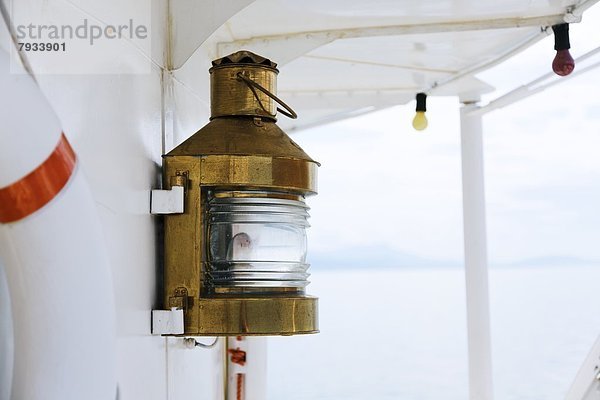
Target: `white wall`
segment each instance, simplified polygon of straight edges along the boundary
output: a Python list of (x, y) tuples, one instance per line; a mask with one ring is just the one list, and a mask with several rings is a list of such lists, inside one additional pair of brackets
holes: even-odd
[[(118, 348), (118, 379), (120, 400), (209, 399), (217, 398), (222, 392), (221, 370), (214, 367), (221, 362), (222, 349), (218, 347), (212, 350), (188, 349), (181, 345), (181, 339), (167, 339), (150, 335), (151, 310), (160, 306), (160, 264), (159, 219), (148, 214), (150, 189), (159, 187), (163, 144), (163, 106), (175, 111), (172, 131), (173, 143), (166, 143), (167, 150), (202, 126), (197, 123), (208, 120), (208, 91), (202, 99), (180, 83), (175, 82), (172, 96), (163, 97), (163, 82), (160, 58), (164, 50), (164, 1), (153, 2), (152, 28), (158, 40), (153, 40), (153, 60), (132, 46), (130, 60), (113, 59), (111, 54), (103, 54), (104, 63), (119, 63), (123, 73), (90, 75), (43, 74), (38, 76), (38, 82), (60, 119), (65, 133), (79, 157), (80, 165), (87, 177), (100, 214), (112, 269), (117, 310)], [(0, 398), (7, 400), (11, 369), (11, 332), (5, 280), (2, 272), (0, 279)], [(40, 13), (55, 17), (62, 14), (57, 7), (66, 7), (62, 2), (33, 1), (15, 3), (20, 13)], [(37, 57), (32, 64), (34, 71), (42, 71), (57, 65), (44, 65), (45, 59)], [(149, 73), (134, 73), (141, 62), (150, 64)], [(198, 72), (204, 85), (208, 88), (208, 72), (204, 69)], [(80, 11), (94, 12), (92, 3), (80, 1), (80, 6), (92, 8)], [(103, 8), (103, 19), (110, 18), (108, 5)]]
[[(118, 346), (118, 380), (121, 399), (172, 400), (188, 398), (211, 399), (219, 394), (214, 365), (221, 360), (214, 357), (220, 350), (187, 349), (181, 345), (181, 339), (168, 339), (158, 337), (150, 335), (151, 310), (160, 306), (161, 295), (158, 291), (160, 271), (159, 217), (149, 215), (149, 190), (159, 186), (162, 147), (161, 90), (161, 69), (154, 67), (149, 75), (110, 75), (42, 76), (39, 80), (43, 90), (54, 107), (76, 152), (90, 184), (101, 217), (112, 267), (117, 310)], [(175, 98), (177, 107), (185, 107), (190, 114), (194, 108), (179, 97), (188, 97), (179, 84)]]

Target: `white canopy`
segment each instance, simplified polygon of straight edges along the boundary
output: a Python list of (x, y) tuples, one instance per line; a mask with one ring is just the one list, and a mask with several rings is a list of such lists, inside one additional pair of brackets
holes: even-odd
[[(550, 26), (558, 23), (579, 21), (584, 10), (597, 0), (533, 0), (525, 2), (517, 0), (432, 0), (419, 2), (408, 0), (377, 0), (368, 2), (352, 0), (307, 0), (300, 2), (289, 0), (237, 1), (240, 11), (231, 17), (201, 45), (208, 58), (217, 58), (242, 49), (250, 50), (269, 58), (283, 66), (279, 81), (279, 95), (297, 110), (302, 118), (299, 122), (282, 119), (281, 124), (288, 129), (309, 126), (407, 102), (413, 99), (417, 92), (440, 95), (476, 96), (494, 89), (472, 75), (500, 62), (531, 45), (552, 32)], [(173, 68), (187, 63), (197, 65), (193, 60), (203, 52), (192, 53), (194, 46), (190, 44), (191, 30), (187, 35), (177, 28), (173, 46)], [(173, 19), (175, 26), (182, 20), (195, 21), (194, 26), (202, 25), (204, 19), (213, 17), (205, 14), (192, 15), (186, 1), (174, 2)]]

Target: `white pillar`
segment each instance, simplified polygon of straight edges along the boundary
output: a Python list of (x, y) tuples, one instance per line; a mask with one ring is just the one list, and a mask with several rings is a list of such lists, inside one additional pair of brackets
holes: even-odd
[[(267, 387), (267, 338), (256, 336), (245, 336), (241, 337), (228, 337), (228, 344), (227, 367), (228, 375), (227, 400), (266, 400), (267, 396), (266, 385)], [(239, 360), (240, 356), (235, 353), (239, 351), (243, 352), (243, 362)]]
[(482, 119), (481, 114), (468, 114), (471, 110), (476, 109), (477, 105), (473, 103), (465, 103), (461, 110), (461, 137), (464, 237), (464, 250), (466, 281), (467, 320), (468, 330), (469, 372), (469, 399), (474, 400), (493, 400), (491, 345), (489, 308), (488, 278), (484, 181), (483, 149), (482, 136)]

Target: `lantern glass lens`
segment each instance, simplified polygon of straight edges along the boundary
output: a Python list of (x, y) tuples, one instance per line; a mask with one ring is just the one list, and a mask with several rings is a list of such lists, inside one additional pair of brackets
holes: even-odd
[(209, 260), (205, 278), (208, 287), (269, 288), (304, 288), (308, 283), (306, 256), (307, 244), (306, 235), (308, 208), (302, 199), (295, 200), (273, 197), (268, 197), (268, 193), (261, 192), (262, 197), (252, 197), (257, 194), (250, 192), (243, 196), (239, 192), (237, 197), (213, 197), (209, 202)]

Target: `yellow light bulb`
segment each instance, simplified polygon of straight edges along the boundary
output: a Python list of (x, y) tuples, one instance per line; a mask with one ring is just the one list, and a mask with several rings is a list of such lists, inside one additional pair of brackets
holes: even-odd
[(427, 128), (428, 124), (428, 121), (425, 115), (425, 111), (417, 111), (415, 116), (412, 122), (412, 124), (415, 130), (421, 131)]

